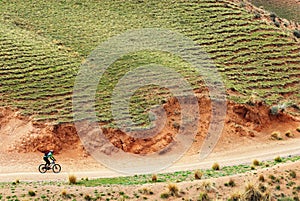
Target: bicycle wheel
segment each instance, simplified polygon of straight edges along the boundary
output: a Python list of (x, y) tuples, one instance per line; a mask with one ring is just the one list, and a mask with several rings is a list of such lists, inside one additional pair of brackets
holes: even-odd
[(53, 172), (55, 173), (59, 173), (61, 170), (61, 166), (59, 164), (55, 164), (52, 168)]
[(38, 168), (38, 169), (40, 173), (44, 173), (48, 170), (47, 169), (45, 164), (40, 164)]

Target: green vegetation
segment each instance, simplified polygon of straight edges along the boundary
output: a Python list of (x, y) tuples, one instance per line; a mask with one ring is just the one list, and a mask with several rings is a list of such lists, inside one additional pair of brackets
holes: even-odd
[[(2, 0), (0, 10), (0, 57), (1, 63), (0, 80), (1, 106), (10, 106), (20, 109), (24, 115), (34, 115), (36, 120), (57, 123), (71, 122), (73, 117), (72, 112), (72, 94), (75, 78), (84, 59), (102, 42), (127, 30), (149, 27), (164, 28), (179, 32), (190, 38), (208, 53), (221, 73), (228, 90), (236, 92), (228, 98), (245, 103), (254, 92), (258, 94), (259, 98), (269, 104), (273, 104), (287, 98), (295, 100), (299, 97), (299, 43), (294, 40), (293, 33), (287, 33), (272, 25), (268, 25), (261, 21), (253, 19), (253, 15), (249, 13), (239, 5), (225, 0), (221, 2), (213, 0), (201, 1), (160, 1), (156, 0), (146, 1), (129, 0), (124, 2), (120, 0), (112, 1), (38, 1), (32, 7), (32, 2), (27, 0), (23, 1), (17, 0), (12, 1)], [(193, 68), (179, 57), (165, 52), (157, 52), (141, 51), (125, 55), (109, 67), (101, 79), (96, 95), (96, 108), (99, 121), (112, 124), (111, 103), (112, 91), (120, 79), (128, 72), (142, 65), (153, 63), (172, 67), (190, 82), (194, 89), (204, 89), (205, 85)], [(139, 126), (144, 126), (150, 123), (147, 113), (151, 107), (160, 103), (170, 96), (168, 90), (155, 86), (146, 86), (136, 92), (131, 99), (130, 110), (134, 122)]]
[[(80, 185), (89, 186), (87, 187), (93, 186), (113, 184), (132, 185), (139, 184), (144, 184), (152, 182), (152, 175), (136, 175), (134, 176), (121, 177), (109, 178), (103, 178), (87, 180), (81, 180), (76, 184)], [(210, 178), (214, 178), (233, 175), (247, 172), (251, 170), (252, 165), (241, 164), (236, 166), (228, 166), (222, 167), (222, 169), (217, 171), (212, 169), (201, 170), (202, 174), (202, 178), (206, 179)], [(174, 182), (191, 181), (195, 180), (195, 174), (194, 176), (195, 171), (180, 171), (172, 173), (158, 174), (158, 178), (157, 182)], [(275, 161), (267, 161), (261, 162), (259, 168), (264, 168), (268, 167), (269, 168), (278, 164), (278, 159)], [(286, 157), (288, 158), (279, 157), (282, 163), (289, 162), (287, 161), (294, 162), (300, 160), (300, 156), (293, 157)], [(261, 181), (266, 179), (262, 175), (263, 179), (260, 178)], [(277, 178), (272, 178), (273, 181)]]
[(285, 19), (292, 20), (298, 22), (300, 22), (300, 16), (299, 12), (300, 8), (300, 5), (295, 2), (296, 3), (292, 4), (285, 2), (273, 0), (269, 1), (259, 0), (250, 0), (254, 5), (258, 6), (262, 6), (267, 10), (271, 12), (275, 12), (280, 17), (287, 18)]

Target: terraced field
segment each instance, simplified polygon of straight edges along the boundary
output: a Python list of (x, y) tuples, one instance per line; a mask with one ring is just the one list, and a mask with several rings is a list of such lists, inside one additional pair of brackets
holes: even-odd
[[(276, 104), (282, 101), (291, 100), (299, 104), (300, 72), (300, 41), (290, 33), (258, 19), (239, 5), (227, 0), (179, 1), (146, 1), (140, 0), (120, 1), (87, 1), (40, 1), (34, 4), (30, 1), (10, 1), (2, 0), (0, 10), (0, 83), (1, 105), (19, 108), (23, 114), (32, 115), (39, 121), (49, 121), (55, 123), (71, 122), (73, 117), (72, 112), (72, 95), (75, 78), (84, 59), (102, 42), (111, 37), (131, 29), (155, 27), (169, 29), (181, 33), (190, 38), (208, 53), (221, 73), (228, 92), (229, 98), (239, 102), (247, 101), (251, 95), (255, 95), (269, 104)], [(130, 54), (121, 58), (106, 71), (98, 87), (96, 104), (99, 121), (108, 123), (112, 121), (110, 103), (112, 92), (118, 81), (130, 70), (153, 62), (167, 66), (174, 66), (175, 70), (183, 75), (192, 85), (194, 89), (204, 89), (205, 87), (201, 77), (197, 76), (194, 69), (182, 59), (168, 53), (143, 51)], [(147, 123), (146, 113), (152, 105), (159, 103), (169, 96), (168, 90), (157, 87), (152, 86), (137, 91), (133, 99), (131, 112), (135, 121), (140, 125)]]

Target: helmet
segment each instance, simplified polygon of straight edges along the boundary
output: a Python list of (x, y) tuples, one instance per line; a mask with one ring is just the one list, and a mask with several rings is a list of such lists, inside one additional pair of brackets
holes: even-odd
[(51, 150), (49, 152), (53, 153), (55, 151)]

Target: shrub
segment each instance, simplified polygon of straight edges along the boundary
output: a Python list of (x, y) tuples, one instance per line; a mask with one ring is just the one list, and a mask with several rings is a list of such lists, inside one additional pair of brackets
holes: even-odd
[(283, 138), (281, 136), (280, 132), (273, 132), (271, 135), (271, 139), (276, 140), (282, 140)]
[(293, 170), (291, 170), (289, 174), (292, 178), (296, 178), (296, 176), (297, 176), (295, 171)]
[(233, 179), (231, 178), (228, 183), (228, 184), (230, 187), (234, 187), (235, 185), (235, 183)]
[(277, 106), (272, 106), (270, 110), (270, 114), (274, 115), (278, 115), (279, 111), (279, 107), (276, 105)]
[(274, 24), (276, 27), (280, 27), (280, 22), (279, 22), (275, 20), (274, 23)]
[(282, 158), (279, 156), (278, 156), (273, 160), (276, 162), (282, 162)]
[(240, 201), (244, 198), (243, 197), (242, 193), (238, 192), (233, 192), (235, 193), (232, 193), (228, 199), (228, 201)]
[(203, 172), (199, 170), (196, 170), (194, 174), (195, 179), (201, 179), (203, 175)]
[(153, 183), (154, 182), (157, 182), (157, 175), (155, 174), (153, 174), (151, 179)]
[(300, 38), (300, 31), (298, 30), (294, 30), (293, 33), (295, 37)]
[(210, 201), (211, 199), (210, 200), (209, 196), (207, 192), (200, 192), (199, 196), (198, 201)]
[(213, 190), (214, 190), (214, 189), (210, 181), (203, 181), (202, 184), (201, 184), (205, 191), (209, 192)]
[(61, 195), (65, 197), (66, 197), (67, 193), (68, 192), (64, 189), (63, 191), (62, 189)]
[(261, 200), (263, 198), (262, 194), (258, 189), (258, 188), (253, 185), (254, 184), (248, 183), (245, 188), (245, 191), (244, 196), (243, 194), (245, 200)]
[(262, 175), (260, 175), (258, 179), (259, 181), (264, 182), (265, 180), (264, 176)]
[(252, 164), (255, 166), (259, 166), (260, 164), (260, 162), (256, 159), (254, 160), (253, 160)]
[(169, 184), (168, 186), (169, 194), (172, 196), (177, 196), (179, 191), (179, 190), (176, 184)]
[(267, 189), (265, 185), (264, 187), (264, 185), (260, 183), (258, 187), (259, 190), (264, 193)]
[(274, 13), (270, 13), (270, 17), (273, 22), (277, 21), (276, 20), (277, 15)]
[(30, 190), (29, 189), (28, 194), (31, 196), (35, 196), (36, 194), (34, 191)]
[(165, 192), (161, 194), (160, 197), (160, 198), (165, 199), (169, 198), (170, 194), (169, 196), (169, 193)]
[(270, 193), (272, 192), (268, 190), (264, 193), (263, 198), (264, 196), (263, 200), (268, 201), (274, 200), (273, 197), (272, 193)]
[(215, 170), (220, 170), (220, 167), (218, 163), (214, 163), (212, 166), (212, 169)]
[(291, 138), (295, 136), (290, 132), (292, 131), (286, 131), (285, 134), (286, 137)]
[(87, 193), (84, 197), (85, 200), (88, 201), (92, 200), (91, 196), (88, 194)]
[(296, 131), (300, 132), (300, 128), (299, 126), (296, 130)]
[(77, 177), (74, 175), (72, 174), (68, 176), (69, 184), (76, 184), (77, 180)]

